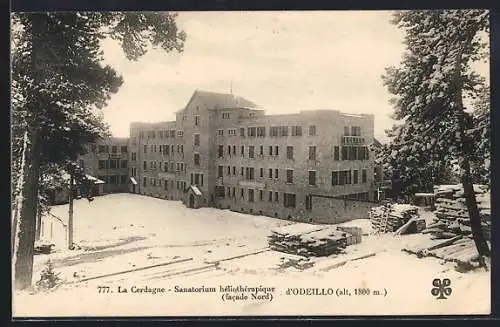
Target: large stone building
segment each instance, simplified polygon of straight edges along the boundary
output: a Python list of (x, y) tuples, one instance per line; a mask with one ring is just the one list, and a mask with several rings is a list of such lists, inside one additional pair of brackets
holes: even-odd
[[(373, 141), (374, 127), (374, 115), (345, 114), (335, 110), (303, 111), (297, 114), (279, 115), (268, 115), (251, 101), (229, 94), (195, 91), (185, 108), (177, 112), (175, 121), (155, 123), (132, 123), (128, 143), (129, 179), (122, 170), (116, 189), (122, 191), (125, 183), (130, 192), (172, 200), (181, 200), (189, 207), (211, 206), (224, 209), (294, 220), (322, 222), (339, 222), (354, 218), (363, 218), (371, 204), (367, 203), (376, 197), (373, 160), (368, 147)], [(109, 182), (111, 177), (101, 169), (94, 173), (98, 178)], [(97, 151), (99, 163), (108, 152)], [(117, 147), (117, 154), (122, 154), (121, 149), (127, 145), (125, 139), (123, 145)]]
[(86, 174), (96, 177), (106, 183), (102, 185), (102, 193), (109, 193), (128, 192), (130, 182), (129, 175), (129, 138), (110, 137), (101, 139), (96, 142), (87, 145), (87, 153), (79, 157), (79, 165), (84, 168)]

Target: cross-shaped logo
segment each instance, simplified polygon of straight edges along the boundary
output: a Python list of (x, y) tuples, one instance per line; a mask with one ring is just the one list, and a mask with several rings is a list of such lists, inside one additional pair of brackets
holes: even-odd
[(447, 297), (451, 295), (452, 291), (451, 285), (451, 281), (448, 277), (443, 279), (435, 278), (432, 283), (434, 287), (432, 288), (431, 293), (434, 296), (438, 298), (436, 299), (447, 299)]

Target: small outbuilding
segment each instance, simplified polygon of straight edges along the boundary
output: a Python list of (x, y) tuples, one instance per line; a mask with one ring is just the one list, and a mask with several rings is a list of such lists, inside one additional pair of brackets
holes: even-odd
[(203, 203), (203, 195), (199, 188), (195, 185), (191, 185), (185, 192), (184, 203), (188, 208), (194, 208), (196, 209), (201, 207)]

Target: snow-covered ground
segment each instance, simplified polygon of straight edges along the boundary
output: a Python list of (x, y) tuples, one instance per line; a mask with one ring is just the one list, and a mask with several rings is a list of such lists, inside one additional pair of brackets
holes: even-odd
[[(299, 261), (309, 267), (302, 269), (298, 266), (285, 268), (284, 264), (300, 258), (267, 249), (267, 237), (274, 227), (289, 225), (288, 221), (209, 208), (187, 209), (181, 203), (130, 194), (115, 194), (96, 198), (91, 204), (85, 199), (74, 201), (75, 241), (82, 249), (71, 251), (61, 249), (53, 254), (35, 256), (34, 281), (38, 280), (47, 260), (51, 260), (64, 282), (57, 290), (49, 292), (15, 293), (13, 297), (13, 316), (125, 316), (148, 315), (174, 316), (185, 315), (355, 315), (404, 314), (441, 314), (490, 313), (490, 276), (488, 272), (480, 271), (463, 274), (454, 271), (453, 266), (432, 258), (419, 259), (400, 250), (406, 245), (426, 242), (428, 237), (421, 234), (395, 237), (391, 235), (371, 235), (371, 226), (369, 220), (355, 220), (341, 225), (361, 227), (364, 233), (362, 243), (348, 247), (345, 254)], [(251, 299), (251, 292), (246, 292), (247, 300), (233, 300), (220, 288), (228, 285), (254, 287), (275, 287), (271, 298)], [(434, 278), (447, 278), (451, 280), (452, 293), (447, 300), (438, 300), (430, 294)], [(176, 287), (215, 287), (217, 292), (175, 292)], [(165, 293), (132, 293), (132, 288), (165, 288)], [(53, 207), (52, 214), (62, 218), (67, 217), (67, 205)], [(288, 295), (286, 291), (326, 294), (333, 291), (334, 295)], [(363, 295), (355, 295), (355, 289), (362, 289)], [(242, 292), (229, 292), (230, 295), (239, 296)], [(128, 293), (118, 293), (118, 286), (122, 292), (126, 288)], [(351, 295), (344, 295), (346, 289)]]

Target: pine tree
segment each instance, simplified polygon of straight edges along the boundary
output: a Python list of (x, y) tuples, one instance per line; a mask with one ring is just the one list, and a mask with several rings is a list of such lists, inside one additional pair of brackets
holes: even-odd
[(119, 12), (95, 13), (15, 13), (12, 17), (13, 34), (12, 69), (13, 135), (13, 192), (14, 197), (12, 241), (14, 286), (20, 290), (32, 285), (32, 270), (38, 196), (41, 166), (51, 163), (62, 164), (73, 159), (83, 149), (82, 145), (104, 134), (106, 127), (97, 111), (105, 106), (111, 94), (117, 92), (123, 80), (112, 67), (102, 65), (103, 55), (100, 45), (100, 39), (111, 37), (119, 42), (128, 59), (137, 60), (147, 52), (149, 45), (160, 47), (166, 51), (182, 51), (186, 34), (176, 28), (175, 15), (167, 13), (123, 13)]
[(457, 158), (460, 169), (460, 177), (470, 218), (472, 232), (477, 249), (481, 257), (489, 255), (490, 251), (482, 233), (479, 213), (473, 188), (471, 165), (474, 143), (472, 139), (473, 118), (464, 105), (464, 100), (476, 95), (484, 86), (484, 80), (471, 67), (472, 63), (485, 58), (487, 44), (482, 38), (483, 33), (488, 33), (489, 26), (487, 10), (417, 10), (395, 12), (393, 23), (404, 30), (406, 49), (399, 67), (389, 67), (383, 77), (384, 83), (395, 97), (391, 101), (394, 107), (394, 118), (401, 123), (393, 132), (394, 136), (390, 146), (392, 158), (404, 158), (406, 165), (420, 165), (430, 159), (451, 167), (452, 160)]

